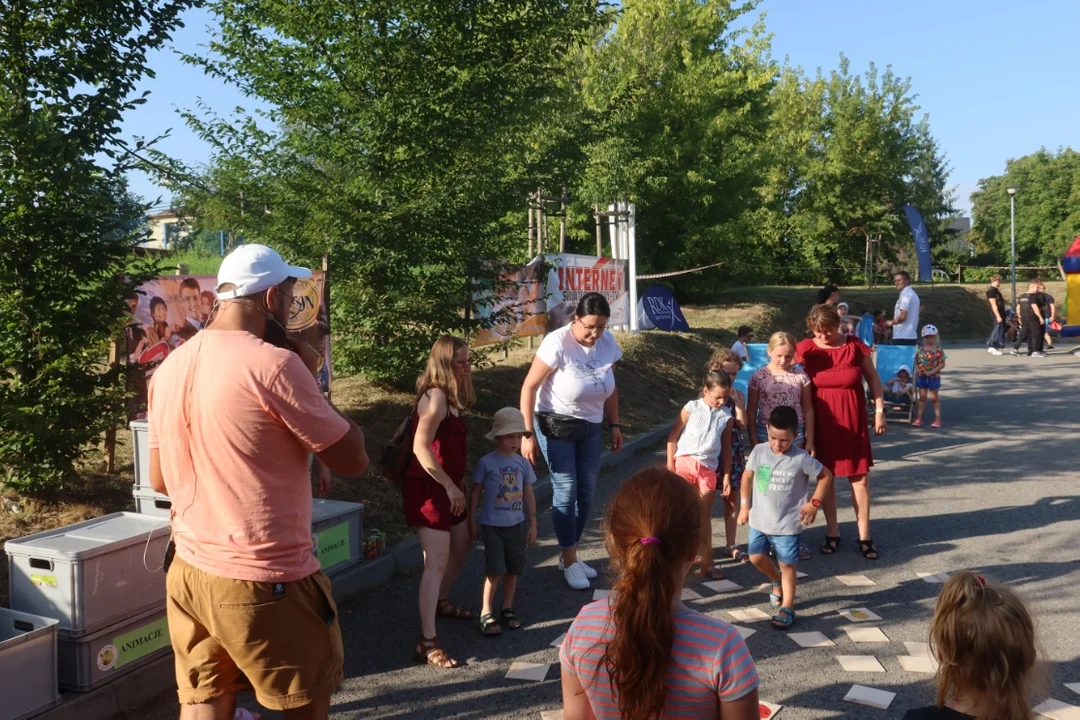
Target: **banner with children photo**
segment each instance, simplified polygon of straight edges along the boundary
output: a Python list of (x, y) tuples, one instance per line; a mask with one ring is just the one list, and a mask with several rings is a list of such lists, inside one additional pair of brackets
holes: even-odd
[[(125, 355), (129, 367), (127, 413), (129, 420), (145, 419), (148, 381), (161, 362), (173, 351), (203, 329), (209, 319), (215, 300), (216, 276), (163, 276), (146, 282), (137, 289), (135, 297), (128, 300), (132, 318), (125, 330)], [(329, 392), (331, 372), (328, 297), (326, 292), (324, 271), (316, 270), (310, 279), (296, 280), (288, 330), (300, 332), (305, 342), (320, 352), (324, 360), (319, 373), (319, 382), (323, 392)]]

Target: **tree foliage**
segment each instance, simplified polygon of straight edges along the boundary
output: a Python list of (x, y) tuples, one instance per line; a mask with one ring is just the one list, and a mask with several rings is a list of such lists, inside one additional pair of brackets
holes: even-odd
[(1005, 173), (980, 180), (976, 191), (970, 194), (974, 219), (970, 237), (978, 252), (987, 254), (990, 262), (1007, 266), (1011, 258), (1011, 233), (1010, 200), (1006, 187), (1016, 186), (1016, 242), (1017, 264), (1021, 266), (1052, 266), (1057, 264), (1075, 237), (1080, 234), (1080, 153), (1070, 149), (1062, 149), (1054, 153), (1042, 149), (1036, 153), (1008, 161)]
[(0, 238), (0, 368), (0, 467), (5, 485), (36, 491), (55, 486), (73, 473), (74, 463), (104, 428), (113, 426), (122, 407), (122, 382), (115, 371), (102, 372), (109, 342), (123, 326), (124, 298), (149, 268), (135, 263), (131, 248), (143, 237), (145, 207), (128, 195), (123, 181), (126, 147), (118, 135), (119, 118), (145, 100), (130, 97), (138, 80), (148, 73), (145, 53), (164, 44), (181, 11), (192, 4), (187, 1), (114, 0), (107, 3), (72, 0), (25, 0), (5, 4), (0, 17)]

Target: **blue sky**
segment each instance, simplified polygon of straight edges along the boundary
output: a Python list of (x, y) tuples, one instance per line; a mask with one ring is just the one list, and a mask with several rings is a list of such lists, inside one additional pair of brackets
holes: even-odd
[[(882, 68), (890, 64), (898, 75), (912, 78), (913, 89), (952, 168), (950, 182), (957, 187), (958, 207), (966, 212), (969, 195), (980, 178), (1003, 172), (1006, 161), (1046, 147), (1052, 151), (1062, 146), (1080, 147), (1077, 130), (1080, 126), (1080, 57), (1075, 48), (1075, 29), (1080, 26), (1080, 3), (1072, 0), (1042, 0), (1029, 3), (979, 0), (765, 0), (762, 4), (773, 39), (773, 55), (813, 73), (818, 67), (827, 72), (837, 66), (841, 52), (851, 60), (853, 71), (862, 72), (872, 61)], [(186, 129), (175, 108), (194, 108), (199, 98), (221, 113), (240, 105), (250, 109), (256, 104), (225, 85), (180, 62), (172, 51), (161, 51), (150, 56), (157, 78), (142, 85), (153, 92), (147, 103), (128, 116), (124, 127), (126, 135), (154, 136), (172, 127), (172, 135), (158, 147), (190, 163), (205, 162), (210, 149)], [(206, 39), (205, 27), (212, 21), (205, 9), (187, 13), (187, 26), (174, 35), (173, 48), (194, 53)], [(151, 201), (160, 196), (167, 202), (169, 192), (154, 185), (146, 176), (132, 174), (132, 189)]]

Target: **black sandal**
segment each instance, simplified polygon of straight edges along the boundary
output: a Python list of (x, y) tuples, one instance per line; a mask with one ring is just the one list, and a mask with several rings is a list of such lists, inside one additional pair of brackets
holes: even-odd
[(879, 558), (879, 554), (870, 538), (866, 540), (860, 540), (859, 543), (860, 549), (865, 559), (875, 561)]
[(482, 634), (490, 636), (501, 634), (502, 627), (495, 615), (491, 612), (480, 616), (476, 622)]
[(503, 608), (500, 612), (500, 617), (508, 629), (515, 630), (522, 628), (522, 623), (513, 609), (514, 608)]
[(819, 549), (820, 554), (831, 555), (837, 551), (840, 545), (841, 537), (834, 537), (826, 536), (824, 542)]

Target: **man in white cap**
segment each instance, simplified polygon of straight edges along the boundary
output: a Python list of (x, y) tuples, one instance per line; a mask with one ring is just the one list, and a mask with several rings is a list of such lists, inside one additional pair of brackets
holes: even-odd
[(171, 498), (175, 557), (167, 569), (167, 611), (183, 720), (232, 720), (238, 691), (251, 689), (262, 706), (283, 711), (286, 719), (328, 718), (331, 693), (343, 680), (343, 647), (331, 586), (311, 548), (312, 494), (308, 471), (309, 453), (342, 475), (359, 476), (369, 465), (362, 431), (328, 402), (298, 352), (315, 353), (301, 344), (296, 351), (263, 341), (272, 331), (284, 339), (294, 280), (311, 276), (309, 269), (290, 266), (272, 248), (244, 244), (223, 260), (218, 277), (217, 304), (208, 327), (168, 356), (152, 378), (148, 395), (151, 485)]

